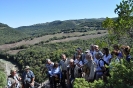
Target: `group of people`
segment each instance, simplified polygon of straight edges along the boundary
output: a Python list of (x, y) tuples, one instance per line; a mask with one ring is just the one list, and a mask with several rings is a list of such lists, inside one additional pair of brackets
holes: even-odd
[[(44, 68), (42, 72), (43, 75), (45, 71), (46, 73), (46, 74), (49, 79), (50, 84), (50, 88), (56, 88), (58, 83), (63, 88), (73, 88), (73, 83), (75, 78), (85, 78), (85, 80), (89, 82), (93, 82), (95, 80), (103, 79), (106, 83), (107, 81), (107, 76), (111, 76), (109, 72), (109, 68), (106, 67), (107, 64), (108, 66), (112, 63), (110, 62), (120, 63), (123, 58), (125, 57), (125, 61), (130, 62), (131, 58), (130, 51), (130, 47), (124, 45), (120, 47), (116, 43), (113, 47), (112, 53), (108, 48), (104, 48), (100, 49), (98, 45), (91, 45), (89, 49), (84, 52), (83, 53), (81, 48), (77, 48), (75, 53), (71, 59), (67, 58), (65, 54), (62, 54), (59, 62), (53, 62), (49, 59), (46, 59), (46, 63)], [(18, 76), (15, 69), (13, 69), (9, 72), (12, 74), (8, 77), (8, 88), (34, 88), (34, 84), (35, 76), (33, 72), (31, 71), (29, 66), (27, 66), (26, 65), (25, 70), (22, 75), (22, 78)], [(23, 83), (20, 83), (20, 79), (21, 81)]]
[(10, 76), (8, 76), (7, 83), (7, 88), (34, 88), (34, 83), (35, 83), (34, 79), (35, 81), (35, 76), (33, 72), (31, 71), (29, 66), (27, 66), (26, 65), (25, 70), (22, 75), (22, 77), (19, 76), (16, 69), (15, 68), (15, 67), (12, 68), (10, 72)]
[(130, 47), (128, 46), (122, 45), (120, 48), (119, 45), (115, 44), (113, 47), (112, 53), (108, 48), (104, 48), (100, 49), (98, 45), (91, 45), (89, 49), (84, 52), (83, 53), (81, 48), (77, 48), (75, 53), (72, 58), (73, 59), (68, 59), (64, 53), (63, 55), (62, 53), (60, 62), (53, 62), (49, 59), (46, 60), (45, 69), (44, 67), (43, 74), (45, 70), (49, 79), (50, 85), (51, 88), (56, 88), (59, 82), (62, 87), (63, 88), (73, 88), (73, 83), (75, 78), (85, 78), (85, 80), (89, 82), (93, 82), (95, 80), (103, 79), (104, 82), (107, 82), (107, 76), (110, 77), (111, 77), (110, 72), (109, 74), (109, 69), (106, 65), (110, 66), (111, 62), (120, 63), (121, 61), (124, 57), (127, 62), (130, 62), (131, 57), (130, 52)]

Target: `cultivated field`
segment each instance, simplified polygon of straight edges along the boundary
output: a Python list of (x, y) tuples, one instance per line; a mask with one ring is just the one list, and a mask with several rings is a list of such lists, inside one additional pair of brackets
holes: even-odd
[[(67, 33), (61, 33), (52, 35), (48, 35), (32, 39), (33, 40), (25, 40), (18, 42), (10, 44), (8, 44), (0, 45), (0, 50), (9, 50), (8, 53), (13, 54), (15, 54), (21, 50), (10, 50), (10, 48), (19, 47), (17, 46), (26, 45), (33, 45), (42, 41), (44, 41), (44, 42), (50, 39), (51, 38), (55, 37), (59, 38), (63, 36), (71, 36), (68, 38), (57, 40), (50, 41), (49, 43), (62, 42), (66, 42), (75, 40), (79, 39), (83, 39), (86, 40), (87, 39), (100, 37), (105, 35), (108, 34), (106, 30), (97, 30), (99, 31), (93, 30), (95, 31), (81, 32)], [(80, 35), (84, 35), (82, 34), (86, 34), (85, 36), (81, 36)], [(96, 33), (101, 32), (101, 34), (98, 34)], [(76, 36), (80, 36), (80, 37), (74, 37)]]

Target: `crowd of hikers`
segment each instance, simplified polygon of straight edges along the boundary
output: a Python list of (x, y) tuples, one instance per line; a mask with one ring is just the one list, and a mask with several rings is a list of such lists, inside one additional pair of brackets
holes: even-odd
[[(50, 88), (57, 88), (57, 84), (61, 86), (61, 88), (73, 88), (73, 83), (75, 78), (83, 78), (87, 81), (89, 82), (93, 82), (95, 80), (103, 79), (104, 82), (107, 82), (107, 77), (111, 77), (110, 73), (110, 69), (107, 66), (111, 65), (111, 62), (117, 63), (121, 63), (121, 58), (122, 60), (125, 56), (125, 61), (130, 62), (131, 57), (130, 52), (130, 47), (125, 45), (120, 46), (116, 44), (114, 46), (113, 44), (113, 49), (111, 52), (108, 48), (104, 48), (100, 49), (98, 45), (91, 45), (90, 48), (83, 52), (81, 48), (77, 48), (72, 58), (67, 58), (65, 54), (62, 54), (59, 62), (53, 62), (49, 59), (46, 59), (46, 63), (44, 68), (42, 72), (43, 75), (45, 71), (48, 78), (50, 84)], [(12, 72), (11, 70), (11, 75), (13, 75), (14, 74), (16, 78), (12, 78), (15, 79), (22, 80), (23, 88), (34, 88), (34, 78), (35, 78), (34, 74), (31, 70), (30, 71), (28, 66), (26, 66), (25, 71), (22, 76), (22, 79), (15, 75), (13, 70)], [(16, 82), (13, 84), (11, 84), (10, 77), (8, 79), (8, 87), (11, 88), (21, 88), (20, 85), (16, 85), (18, 83)], [(12, 87), (13, 85), (15, 87)]]

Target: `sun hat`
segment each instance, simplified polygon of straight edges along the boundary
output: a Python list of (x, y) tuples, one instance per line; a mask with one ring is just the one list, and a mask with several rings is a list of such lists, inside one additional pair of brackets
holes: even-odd
[(10, 71), (10, 73), (15, 72), (17, 70), (13, 67)]
[(25, 69), (30, 69), (30, 67), (29, 66), (25, 66)]
[(88, 48), (85, 52), (85, 53), (89, 53), (90, 51)]
[(68, 60), (71, 62), (74, 62), (74, 60), (72, 59)]

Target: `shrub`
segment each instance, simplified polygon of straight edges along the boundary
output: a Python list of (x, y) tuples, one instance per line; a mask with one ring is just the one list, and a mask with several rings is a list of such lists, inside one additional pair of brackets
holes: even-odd
[(94, 81), (93, 83), (89, 83), (82, 78), (76, 78), (74, 82), (74, 88), (133, 88), (133, 73), (132, 75), (133, 69), (133, 62), (128, 63), (126, 60), (122, 59), (121, 61), (121, 65), (120, 63), (112, 63), (110, 68), (111, 70), (110, 69), (111, 78), (108, 78), (108, 83), (103, 82), (102, 80)]

